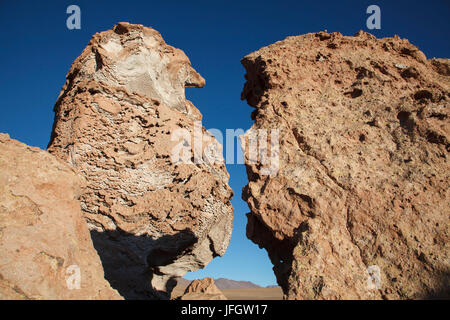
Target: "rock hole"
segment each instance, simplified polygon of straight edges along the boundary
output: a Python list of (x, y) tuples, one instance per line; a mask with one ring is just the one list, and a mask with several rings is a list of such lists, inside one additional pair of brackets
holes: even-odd
[[(431, 143), (446, 145), (447, 143), (445, 137), (433, 131), (428, 130), (426, 133), (426, 139)], [(447, 150), (449, 146), (447, 144), (447, 148)]]
[(401, 54), (408, 55), (412, 56), (414, 52), (415, 51), (408, 48), (402, 48), (401, 50)]
[(315, 36), (318, 37), (319, 37), (320, 41), (322, 41), (327, 40), (331, 38), (331, 35), (327, 33), (319, 32), (321, 33), (316, 33)]
[(96, 71), (100, 70), (103, 66), (103, 61), (101, 56), (99, 52), (97, 50), (95, 53), (96, 69)]
[(411, 67), (406, 69), (401, 72), (401, 76), (406, 79), (411, 78), (417, 79), (419, 77), (419, 73), (418, 72), (415, 68)]
[(430, 91), (426, 90), (418, 90), (414, 95), (414, 99), (416, 100), (420, 100), (425, 99), (432, 100), (433, 95), (432, 94)]
[(354, 90), (347, 92), (343, 94), (348, 95), (352, 98), (356, 98), (362, 95), (363, 92), (362, 89), (356, 88), (352, 89)]
[(331, 49), (335, 49), (339, 46), (335, 43), (333, 42), (330, 43), (326, 46)]
[(411, 117), (411, 113), (406, 111), (402, 111), (398, 113), (397, 118), (399, 120), (400, 124), (401, 127), (405, 129), (409, 132), (413, 131), (414, 127), (415, 124), (413, 119)]
[(366, 136), (364, 134), (360, 134), (359, 139), (360, 142), (362, 142), (366, 141)]
[(432, 118), (436, 118), (440, 120), (444, 120), (447, 119), (448, 116), (445, 114), (437, 113), (433, 113), (428, 117)]

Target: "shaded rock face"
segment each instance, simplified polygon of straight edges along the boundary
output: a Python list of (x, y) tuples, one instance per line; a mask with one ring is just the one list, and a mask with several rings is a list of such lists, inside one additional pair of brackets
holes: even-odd
[(243, 191), (243, 199), (247, 201), (251, 210), (248, 216), (247, 237), (268, 251), (278, 281), (288, 299), (394, 299), (448, 297), (450, 269), (449, 231), (450, 197), (449, 184), (450, 114), (449, 105), (450, 65), (447, 59), (427, 59), (417, 47), (398, 37), (378, 39), (362, 31), (352, 37), (321, 32), (289, 38), (261, 49), (245, 57), (242, 62), (247, 71), (242, 97), (254, 108), (252, 130), (279, 128), (279, 170), (271, 175), (261, 175), (261, 165), (249, 163), (246, 151), (246, 164), (249, 182)]
[[(202, 87), (206, 81), (193, 69), (184, 52), (166, 44), (159, 33), (151, 28), (121, 22), (111, 30), (94, 35), (88, 46), (74, 62), (67, 76), (67, 80), (55, 105), (55, 122), (48, 151), (69, 163), (87, 179), (87, 185), (81, 196), (81, 205), (96, 248), (101, 256), (107, 279), (124, 297), (133, 299), (166, 298), (176, 283), (176, 278), (206, 266), (213, 258), (224, 254), (230, 239), (232, 227), (232, 191), (227, 184), (229, 176), (225, 168), (219, 143), (201, 126), (201, 113), (185, 98), (184, 87), (189, 86)], [(175, 162), (172, 151), (180, 144), (180, 136), (173, 133), (181, 131), (189, 135), (182, 143), (195, 149), (200, 156), (196, 162)], [(203, 138), (203, 144), (196, 144), (193, 139), (196, 129)], [(221, 161), (210, 162), (205, 156), (207, 151)]]
[(0, 299), (121, 299), (120, 295), (113, 289), (105, 279), (100, 259), (93, 246), (88, 229), (81, 213), (78, 199), (84, 181), (70, 166), (39, 148), (29, 147), (15, 140), (10, 139), (7, 134), (0, 134)]
[(215, 284), (214, 279), (207, 277), (207, 278), (195, 280), (191, 282), (185, 290), (184, 294), (181, 296), (181, 300), (228, 300), (223, 294), (217, 287)]

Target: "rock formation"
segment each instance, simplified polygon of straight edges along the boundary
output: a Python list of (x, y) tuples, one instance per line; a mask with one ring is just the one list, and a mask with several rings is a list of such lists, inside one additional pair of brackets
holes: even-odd
[(228, 300), (223, 294), (216, 286), (213, 278), (206, 278), (192, 281), (186, 289), (184, 293), (180, 298), (182, 300)]
[(39, 148), (30, 147), (11, 139), (5, 134), (0, 134), (0, 299), (121, 299), (120, 295), (112, 289), (105, 279), (100, 259), (93, 246), (87, 226), (82, 216), (78, 199), (84, 181), (65, 163)]
[(258, 162), (252, 162), (247, 147), (245, 157), (249, 182), (243, 191), (243, 199), (247, 201), (251, 211), (248, 215), (247, 237), (268, 251), (278, 281), (288, 299), (411, 299), (449, 296), (450, 261), (449, 222), (450, 209), (449, 166), (450, 133), (449, 106), (450, 64), (448, 59), (427, 59), (417, 47), (398, 37), (379, 39), (362, 31), (351, 37), (335, 33), (321, 32), (292, 37), (263, 48), (245, 57), (242, 61), (247, 73), (242, 97), (255, 109), (252, 115), (254, 123), (243, 139), (248, 142), (259, 129), (279, 130), (279, 141), (270, 141), (268, 149), (276, 148), (277, 171), (261, 172), (265, 167)]
[[(183, 52), (166, 44), (159, 33), (151, 28), (119, 22), (112, 30), (96, 34), (82, 53), (71, 66), (67, 79), (54, 108), (55, 118), (51, 140), (48, 147), (49, 152), (66, 161), (86, 178), (87, 184), (80, 198), (84, 216), (90, 229), (94, 244), (101, 257), (107, 280), (126, 298), (138, 299), (155, 298), (167, 298), (178, 277), (206, 266), (213, 258), (224, 254), (230, 240), (232, 224), (231, 190), (227, 184), (229, 176), (225, 168), (220, 145), (201, 125), (201, 114), (185, 96), (185, 86), (204, 87), (205, 81), (193, 68)], [(181, 147), (182, 161), (174, 156)]]
[[(225, 278), (216, 278), (218, 279), (213, 279), (214, 281), (215, 286), (220, 290), (241, 289), (260, 288), (262, 287), (258, 285), (249, 281), (241, 281), (233, 280)], [(188, 280), (183, 278), (179, 278), (178, 280), (177, 278), (177, 287), (181, 289), (182, 288), (183, 288), (183, 292), (187, 286), (192, 282)], [(269, 287), (278, 287), (275, 285), (273, 286), (266, 286)]]

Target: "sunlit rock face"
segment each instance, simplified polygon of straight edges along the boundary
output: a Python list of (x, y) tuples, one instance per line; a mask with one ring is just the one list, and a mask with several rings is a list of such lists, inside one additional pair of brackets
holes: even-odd
[[(222, 157), (220, 144), (200, 126), (201, 115), (197, 108), (185, 98), (184, 88), (188, 86), (203, 87), (206, 82), (192, 67), (186, 55), (180, 50), (167, 45), (156, 30), (139, 25), (120, 23), (111, 30), (95, 34), (86, 48), (73, 64), (67, 76), (67, 80), (55, 105), (55, 120), (51, 140), (48, 147), (49, 152), (68, 162), (88, 180), (87, 185), (81, 197), (82, 208), (96, 248), (101, 256), (107, 279), (126, 298), (140, 299), (153, 298), (167, 298), (176, 282), (175, 278), (183, 276), (186, 272), (204, 268), (213, 258), (224, 254), (231, 236), (233, 213), (230, 201), (233, 193), (228, 184), (229, 177)], [(197, 150), (201, 157), (195, 161), (174, 162), (173, 154), (180, 142), (180, 130), (189, 136), (183, 144)], [(199, 144), (193, 140), (195, 130), (200, 130), (203, 142)], [(212, 155), (218, 161), (208, 161)]]
[(193, 281), (189, 284), (185, 290), (184, 294), (180, 298), (180, 300), (228, 300), (223, 294), (217, 287), (215, 284), (214, 279), (210, 278), (204, 278), (202, 279), (198, 279)]
[(31, 147), (12, 139), (6, 134), (0, 134), (0, 300), (78, 300), (121, 299), (120, 295), (110, 285), (105, 279), (101, 262), (91, 240), (90, 234), (82, 215), (78, 198), (85, 182), (69, 165), (47, 152), (35, 147)]
[(268, 251), (278, 281), (288, 299), (413, 299), (449, 296), (450, 255), (449, 244), (450, 190), (449, 186), (450, 112), (449, 105), (450, 65), (447, 59), (427, 59), (417, 47), (398, 37), (379, 39), (362, 31), (351, 37), (335, 33), (321, 32), (292, 37), (263, 48), (245, 57), (242, 62), (247, 72), (242, 96), (255, 110), (252, 115), (255, 122), (247, 135), (259, 129), (279, 129), (278, 172), (264, 175), (260, 164), (251, 162), (246, 150), (246, 163), (249, 182), (243, 191), (243, 198), (249, 205), (247, 237)]

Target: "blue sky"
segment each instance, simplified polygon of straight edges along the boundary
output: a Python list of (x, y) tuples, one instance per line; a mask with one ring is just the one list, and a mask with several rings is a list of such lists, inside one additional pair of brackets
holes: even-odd
[[(244, 70), (240, 63), (242, 57), (264, 46), (283, 39), (288, 36), (324, 30), (331, 32), (338, 31), (345, 35), (353, 35), (359, 30), (369, 31), (378, 37), (392, 36), (396, 34), (418, 46), (429, 57), (449, 57), (450, 0), (408, 1), (325, 1), (262, 1), (196, 1), (134, 1), (97, 0), (93, 1), (0, 1), (0, 22), (1, 38), (0, 63), (0, 132), (7, 132), (13, 138), (30, 145), (45, 148), (49, 140), (53, 121), (53, 107), (71, 64), (88, 43), (94, 33), (109, 29), (120, 20), (152, 27), (159, 31), (167, 43), (185, 51), (195, 69), (207, 80), (204, 89), (188, 88), (185, 95), (203, 112), (203, 126), (222, 130), (238, 128), (248, 129), (251, 125), (250, 114), (252, 110), (244, 101), (240, 101), (240, 95), (244, 82)], [(244, 165), (226, 165), (231, 176), (230, 184), (235, 193), (233, 201), (235, 216), (232, 240), (225, 257), (215, 259), (204, 270), (188, 274), (186, 278), (191, 279), (209, 276), (251, 281), (264, 286), (276, 283), (266, 251), (260, 249), (245, 237), (247, 205), (241, 199), (241, 189), (247, 183)], [(381, 30), (366, 30), (366, 7), (376, 3), (381, 9)], [(66, 25), (66, 9), (71, 3), (81, 7), (81, 30), (67, 30)]]

